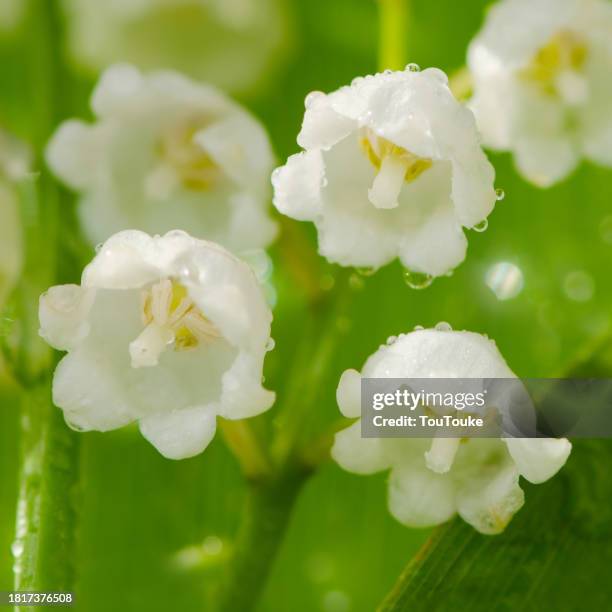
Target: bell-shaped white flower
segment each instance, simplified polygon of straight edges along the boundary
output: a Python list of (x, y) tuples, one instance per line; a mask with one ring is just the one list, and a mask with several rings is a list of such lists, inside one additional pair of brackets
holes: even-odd
[[(360, 474), (367, 474), (390, 469), (389, 492), (389, 510), (397, 520), (409, 526), (422, 527), (439, 524), (458, 514), (480, 532), (490, 534), (501, 532), (525, 500), (519, 484), (520, 475), (534, 483), (540, 483), (552, 477), (564, 464), (572, 447), (566, 439), (480, 438), (361, 438), (361, 422), (357, 422), (336, 435), (332, 456), (346, 470)], [(401, 335), (390, 345), (384, 345), (369, 358), (361, 372), (347, 369), (342, 376), (336, 393), (340, 409), (346, 417), (355, 418), (361, 415), (361, 378), (515, 378), (493, 342), (480, 334), (464, 331), (458, 332), (429, 329)]]
[(266, 78), (287, 55), (290, 27), (285, 0), (64, 0), (69, 51), (75, 62), (86, 69), (97, 72), (118, 61), (127, 61), (143, 69), (169, 68), (181, 71), (194, 78), (210, 82), (227, 91), (246, 92)]
[(503, 0), (489, 9), (483, 28), (469, 46), (468, 65), (473, 77), (474, 94), (470, 104), (475, 113), (485, 144), (493, 149), (512, 151), (519, 171), (529, 180), (540, 187), (546, 187), (566, 177), (583, 157), (608, 166), (612, 165), (612, 84), (609, 79), (612, 68), (612, 5), (604, 0)]
[(271, 407), (275, 395), (261, 386), (263, 361), (270, 344), (271, 314), (259, 285), (250, 267), (216, 244), (195, 239), (177, 230), (155, 238), (138, 231), (123, 231), (109, 238), (83, 272), (82, 284), (51, 287), (40, 299), (40, 334), (52, 347), (69, 352), (57, 366), (53, 380), (53, 402), (63, 410), (67, 423), (75, 429), (108, 431), (138, 420), (142, 434), (167, 458), (180, 459), (200, 453), (214, 437), (217, 415), (227, 419), (241, 419), (257, 415)]
[(245, 110), (211, 86), (196, 83), (177, 73), (160, 71), (144, 75), (130, 65), (118, 65), (107, 69), (93, 93), (92, 106), (96, 119), (94, 125), (71, 119), (59, 127), (47, 148), (47, 160), (50, 167), (64, 182), (81, 193), (79, 212), (85, 232), (93, 244), (101, 242), (117, 231), (133, 227), (155, 235), (177, 228), (188, 229), (192, 235), (219, 243), (237, 252), (265, 247), (273, 239), (276, 229), (268, 214), (270, 192), (269, 177), (274, 158), (268, 138), (261, 124)]
[(494, 170), (481, 149), (473, 115), (452, 96), (445, 73), (433, 68), (418, 72), (409, 67), (403, 72), (388, 72), (355, 79), (351, 84), (329, 94), (313, 92), (306, 99), (306, 109), (298, 143), (306, 150), (293, 156), (273, 174), (274, 202), (279, 211), (295, 219), (314, 222), (318, 230), (320, 253), (332, 262), (347, 266), (378, 268), (398, 257), (407, 269), (435, 276), (444, 274), (463, 261), (468, 244), (461, 226), (471, 228), (485, 222), (495, 203)]

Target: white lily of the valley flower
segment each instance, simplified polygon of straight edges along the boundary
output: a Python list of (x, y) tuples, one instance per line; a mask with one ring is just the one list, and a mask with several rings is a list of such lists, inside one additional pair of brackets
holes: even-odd
[[(389, 485), (389, 510), (397, 520), (409, 526), (420, 527), (436, 525), (449, 519), (457, 513), (480, 532), (490, 534), (501, 532), (524, 501), (524, 495), (519, 485), (519, 475), (534, 483), (540, 483), (552, 477), (564, 464), (572, 447), (566, 439), (473, 438), (460, 441), (454, 438), (361, 438), (361, 425), (358, 421), (346, 429), (338, 433), (332, 451), (333, 458), (346, 470), (360, 474), (368, 474), (387, 469), (391, 470)], [(494, 342), (478, 333), (431, 330), (413, 331), (398, 337), (393, 344), (383, 346), (368, 359), (362, 371), (346, 370), (342, 376), (336, 393), (340, 409), (346, 417), (355, 418), (361, 415), (360, 396), (362, 378), (515, 378), (514, 373), (509, 369)]]
[(47, 161), (53, 171), (64, 181), (82, 194), (79, 210), (82, 223), (89, 238), (95, 245), (124, 228), (136, 228), (156, 235), (177, 228), (188, 229), (192, 235), (217, 242), (235, 251), (265, 247), (273, 238), (276, 229), (267, 212), (270, 193), (269, 174), (274, 161), (269, 141), (262, 125), (246, 111), (213, 87), (196, 83), (174, 72), (154, 72), (145, 76), (130, 65), (116, 65), (104, 73), (93, 94), (92, 107), (97, 119), (94, 125), (71, 119), (60, 126), (47, 147)]
[(493, 208), (496, 197), (493, 183), (494, 171), (481, 149), (472, 113), (456, 101), (449, 89), (446, 75), (437, 68), (416, 72), (408, 68), (402, 72), (388, 72), (355, 79), (352, 84), (327, 95), (316, 91), (307, 96), (305, 116), (297, 142), (306, 150), (290, 157), (285, 165), (273, 174), (274, 204), (283, 213), (298, 220), (313, 221), (318, 229), (320, 253), (333, 262), (346, 266), (377, 268), (399, 257), (403, 265), (413, 271), (436, 276), (444, 274), (463, 261), (468, 244), (461, 226), (470, 228), (483, 223)]
[(519, 171), (537, 186), (546, 187), (566, 177), (583, 157), (608, 166), (612, 165), (612, 84), (609, 79), (612, 68), (612, 5), (604, 0), (503, 0), (491, 8), (481, 31), (471, 43), (468, 54), (468, 66), (473, 76), (474, 94), (471, 104), (486, 145), (495, 149), (512, 151)]
[(128, 61), (144, 69), (169, 68), (179, 70), (195, 78), (210, 82), (227, 91), (245, 92), (265, 78), (286, 55), (289, 28), (285, 0), (64, 0), (67, 19), (67, 31), (69, 47), (75, 62), (96, 72), (118, 61)]
[(262, 387), (262, 366), (270, 340), (271, 314), (255, 277), (248, 265), (213, 243), (197, 240), (178, 230), (154, 238), (140, 231), (123, 231), (110, 238), (83, 272), (82, 284), (51, 287), (40, 299), (40, 334), (52, 347), (69, 352), (57, 366), (53, 381), (53, 400), (64, 412), (67, 423), (76, 429), (108, 431), (138, 420), (142, 434), (167, 458), (180, 459), (200, 453), (214, 437), (217, 415), (227, 419), (241, 419), (257, 415), (271, 407), (275, 395)]

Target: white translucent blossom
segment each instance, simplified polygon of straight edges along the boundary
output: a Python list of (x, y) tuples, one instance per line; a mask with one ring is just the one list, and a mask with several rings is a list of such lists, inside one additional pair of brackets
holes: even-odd
[(143, 69), (169, 68), (181, 71), (195, 78), (210, 82), (227, 91), (246, 93), (271, 75), (286, 56), (290, 30), (285, 0), (63, 0), (66, 16), (68, 46), (75, 63), (95, 73), (118, 61), (127, 61)]
[(108, 431), (138, 420), (141, 433), (165, 456), (176, 460), (203, 452), (215, 434), (217, 417), (241, 419), (257, 415), (271, 407), (275, 395), (262, 387), (263, 358), (270, 347), (271, 313), (251, 268), (218, 245), (192, 238), (179, 230), (155, 237), (130, 229), (108, 239), (83, 273), (81, 285), (63, 285), (50, 288), (40, 299), (40, 334), (51, 346), (67, 352), (55, 370), (52, 389), (54, 403), (63, 410), (67, 424), (80, 431)]
[(269, 177), (273, 162), (273, 155), (267, 134), (259, 122), (245, 110), (212, 86), (197, 83), (175, 72), (161, 71), (143, 74), (131, 65), (121, 64), (109, 68), (102, 76), (93, 93), (91, 104), (96, 120), (92, 125), (79, 120), (69, 120), (60, 125), (47, 147), (46, 156), (49, 166), (59, 178), (81, 194), (79, 209), (80, 219), (87, 235), (94, 245), (118, 231), (131, 227), (155, 234), (178, 228), (188, 230), (192, 235), (219, 243), (237, 252), (266, 247), (274, 237), (276, 228), (268, 213), (270, 193)]
[(541, 187), (546, 187), (566, 177), (576, 166), (582, 157), (607, 166), (612, 165), (612, 5), (607, 0), (503, 0), (489, 9), (483, 28), (471, 43), (468, 52), (468, 66), (473, 76), (474, 94), (470, 104), (475, 113), (485, 144), (494, 149), (512, 152), (519, 170), (528, 180)]
[[(362, 438), (360, 420), (336, 434), (331, 456), (346, 470), (359, 474), (367, 474), (390, 469), (388, 488), (389, 511), (397, 520), (408, 526), (423, 527), (441, 524), (457, 514), (481, 533), (492, 534), (501, 532), (524, 503), (524, 494), (518, 483), (520, 476), (533, 483), (540, 483), (552, 477), (564, 464), (571, 450), (571, 444), (565, 439), (503, 437), (499, 438)], [(337, 399), (341, 412), (348, 418), (360, 417), (361, 378), (468, 378), (472, 379), (515, 378), (493, 341), (479, 334), (465, 331), (443, 331), (428, 329), (401, 335), (390, 345), (384, 345), (369, 358), (361, 372), (349, 369), (343, 373), (337, 391)]]
[(455, 99), (449, 89), (446, 74), (433, 68), (418, 72), (408, 67), (405, 71), (387, 72), (355, 79), (351, 84), (329, 94), (314, 91), (306, 99), (306, 110), (297, 142), (305, 151), (292, 156), (273, 174), (274, 202), (280, 212), (298, 220), (314, 222), (318, 230), (319, 250), (329, 261), (343, 265), (376, 269), (398, 257), (407, 269), (434, 276), (443, 275), (462, 262), (466, 255), (467, 241), (462, 228), (481, 227), (495, 204), (494, 171), (482, 150), (472, 113)]

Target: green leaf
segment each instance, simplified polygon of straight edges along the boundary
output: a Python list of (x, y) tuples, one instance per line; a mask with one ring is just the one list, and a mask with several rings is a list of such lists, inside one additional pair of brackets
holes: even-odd
[(525, 485), (526, 503), (501, 536), (484, 536), (458, 520), (438, 529), (408, 566), (389, 596), (381, 606), (378, 612), (396, 612), (422, 610), (480, 610), (605, 609), (612, 596), (612, 584), (608, 578), (612, 561), (612, 477), (609, 470), (612, 459), (612, 442), (605, 440), (580, 440), (575, 445), (568, 464), (554, 479), (543, 485)]

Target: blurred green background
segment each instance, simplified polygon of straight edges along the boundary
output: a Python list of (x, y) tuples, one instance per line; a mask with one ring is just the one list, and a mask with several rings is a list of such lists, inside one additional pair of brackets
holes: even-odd
[[(519, 178), (508, 155), (491, 155), (497, 172), (496, 184), (507, 193), (491, 216), (487, 232), (469, 232), (468, 258), (452, 276), (438, 279), (425, 291), (413, 291), (404, 284), (400, 267), (394, 264), (361, 281), (364, 287), (353, 292), (348, 331), (326, 377), (316, 419), (328, 423), (338, 417), (334, 388), (343, 369), (359, 366), (389, 336), (445, 320), (455, 327), (489, 334), (518, 376), (543, 377), (559, 375), (582, 347), (606, 331), (610, 325), (612, 238), (612, 172), (584, 164), (564, 183), (542, 192)], [(111, 610), (202, 610), (206, 608), (229, 552), (243, 502), (244, 484), (238, 467), (219, 435), (202, 456), (179, 462), (166, 461), (134, 429), (103, 434), (89, 433), (82, 436), (83, 501), (77, 558), (79, 610), (101, 612)], [(305, 486), (260, 607), (265, 612), (364, 612), (374, 609), (429, 533), (401, 527), (387, 513), (385, 475), (359, 478), (328, 463)], [(287, 5), (291, 23), (291, 45), (284, 50), (286, 62), (266, 86), (243, 100), (267, 126), (280, 161), (299, 149), (294, 141), (302, 118), (304, 97), (310, 90), (331, 90), (377, 68), (377, 8), (374, 0), (294, 0)], [(409, 61), (451, 72), (463, 64), (467, 44), (478, 29), (487, 3), (483, 0), (412, 1), (408, 37)], [(33, 69), (28, 50), (38, 42), (36, 29), (27, 26), (3, 35), (0, 45), (0, 125), (28, 141), (40, 141), (40, 133), (33, 135), (32, 116), (45, 115), (48, 74)], [(0, 591), (12, 585), (10, 547), (13, 536), (17, 484), (18, 408), (15, 390), (2, 390), (0, 414)], [(303, 315), (303, 296), (284, 269), (281, 249), (273, 249), (278, 296), (273, 333), (277, 347), (266, 359), (266, 385), (282, 393), (286, 380), (284, 365), (293, 357), (294, 335)], [(498, 262), (509, 262), (521, 269), (525, 285), (514, 298), (501, 301), (485, 283), (488, 270)], [(91, 116), (86, 103), (93, 81), (74, 72), (70, 97), (61, 100), (62, 115)], [(305, 228), (314, 250), (316, 242), (312, 228)], [(63, 41), (56, 40), (58, 54)]]

